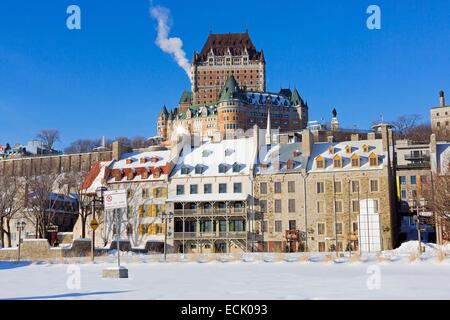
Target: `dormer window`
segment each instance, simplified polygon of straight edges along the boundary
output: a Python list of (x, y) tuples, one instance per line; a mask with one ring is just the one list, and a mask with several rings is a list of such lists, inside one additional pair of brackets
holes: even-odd
[(181, 174), (185, 175), (189, 174), (189, 168), (186, 166), (182, 166), (181, 169)]
[(350, 154), (352, 152), (352, 148), (351, 147), (347, 145), (345, 148), (345, 152), (348, 154)]
[(155, 168), (153, 171), (153, 177), (155, 178), (159, 178), (161, 175), (161, 169), (159, 168)]
[(210, 153), (210, 151), (208, 150), (203, 150), (202, 155), (204, 157), (208, 157)]
[(286, 164), (287, 169), (290, 170), (294, 168), (294, 161), (290, 159), (289, 159)]
[(317, 169), (321, 169), (325, 168), (325, 161), (323, 157), (321, 156), (320, 156), (316, 158), (316, 167)]
[(351, 166), (354, 167), (360, 167), (360, 157), (356, 154), (354, 154), (351, 158)]
[(151, 162), (154, 163), (158, 162), (159, 160), (159, 158), (155, 156), (154, 155), (151, 159)]
[(238, 163), (234, 163), (233, 166), (233, 172), (236, 173), (240, 172), (240, 165)]
[(334, 168), (342, 168), (342, 159), (340, 155), (336, 155), (333, 159), (333, 164)]
[(127, 180), (129, 180), (129, 181), (134, 179), (134, 174), (133, 170), (130, 170), (127, 175)]
[(296, 158), (294, 157), (299, 157), (301, 154), (302, 153), (298, 150), (295, 150), (293, 153), (293, 157)]
[(127, 160), (126, 158), (126, 164), (132, 164), (133, 161), (132, 158), (128, 158)]
[(369, 156), (369, 163), (371, 167), (376, 166), (378, 166), (378, 157), (375, 153), (371, 153)]
[(195, 169), (195, 173), (198, 174), (203, 174), (204, 170), (203, 166), (201, 165), (196, 165)]
[(218, 167), (219, 174), (220, 173), (226, 173), (227, 169), (226, 165), (224, 164), (220, 164)]
[(365, 153), (369, 152), (369, 146), (368, 145), (364, 145), (362, 147), (364, 153), (365, 151)]
[(329, 146), (328, 151), (330, 154), (334, 154), (335, 152), (335, 150), (333, 146)]
[(141, 157), (140, 160), (140, 164), (145, 164), (147, 160), (145, 157)]
[(225, 156), (229, 156), (235, 151), (231, 149), (230, 149), (226, 149), (225, 152)]

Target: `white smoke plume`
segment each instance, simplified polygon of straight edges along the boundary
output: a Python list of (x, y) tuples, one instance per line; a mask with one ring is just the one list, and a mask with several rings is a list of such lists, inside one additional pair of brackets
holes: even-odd
[(164, 7), (160, 6), (151, 6), (150, 11), (151, 16), (157, 21), (157, 25), (156, 29), (157, 33), (157, 37), (155, 43), (163, 52), (170, 54), (180, 67), (185, 71), (189, 79), (190, 77), (191, 66), (186, 56), (186, 54), (183, 49), (183, 43), (181, 39), (177, 37), (169, 37), (170, 27), (170, 10)]

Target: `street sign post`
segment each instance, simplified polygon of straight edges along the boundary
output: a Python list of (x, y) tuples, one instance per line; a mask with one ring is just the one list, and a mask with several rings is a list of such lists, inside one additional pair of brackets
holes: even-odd
[(104, 192), (104, 208), (105, 212), (109, 210), (113, 210), (116, 215), (116, 236), (118, 265), (118, 269), (119, 275), (121, 270), (120, 261), (120, 226), (121, 220), (120, 218), (122, 211), (127, 209), (127, 190), (113, 190)]

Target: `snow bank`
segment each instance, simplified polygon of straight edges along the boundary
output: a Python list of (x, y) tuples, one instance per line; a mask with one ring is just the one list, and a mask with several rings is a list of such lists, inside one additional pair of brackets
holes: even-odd
[[(417, 241), (410, 241), (402, 243), (400, 247), (394, 250), (393, 250), (395, 254), (406, 255), (417, 253), (418, 251), (419, 242)], [(441, 246), (441, 247), (435, 244), (431, 243), (422, 243), (422, 247), (425, 248), (425, 254), (435, 255), (439, 250), (442, 250), (446, 252), (450, 252), (450, 244), (444, 245), (446, 246)]]

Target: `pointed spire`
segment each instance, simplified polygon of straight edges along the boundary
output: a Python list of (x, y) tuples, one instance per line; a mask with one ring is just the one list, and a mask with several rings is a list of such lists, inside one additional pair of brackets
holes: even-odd
[(236, 80), (232, 74), (231, 76), (229, 76), (225, 84), (222, 89), (220, 96), (220, 101), (223, 101), (230, 100), (236, 97), (236, 94), (238, 94), (241, 92), (238, 84)]

